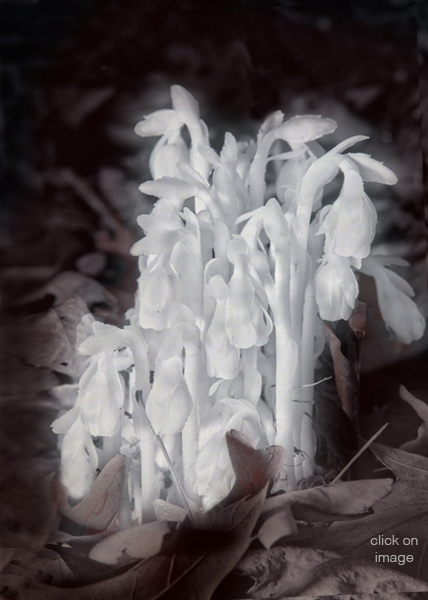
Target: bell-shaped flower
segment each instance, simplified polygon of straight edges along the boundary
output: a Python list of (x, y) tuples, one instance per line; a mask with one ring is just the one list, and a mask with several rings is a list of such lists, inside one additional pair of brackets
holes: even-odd
[(153, 270), (147, 269), (140, 275), (138, 282), (139, 286), (140, 315), (140, 324), (142, 328), (161, 330), (165, 329), (167, 322), (168, 313), (171, 303), (178, 298), (174, 291), (177, 287), (176, 276), (169, 274), (163, 265)]
[(257, 445), (262, 434), (260, 418), (256, 408), (247, 400), (228, 398), (216, 402), (201, 424), (200, 438), (200, 449), (195, 467), (196, 480), (195, 492), (201, 496), (205, 508), (209, 509), (226, 496), (231, 489), (234, 481), (234, 474), (227, 448), (225, 433), (231, 429), (236, 429), (245, 435), (253, 445)]
[(228, 340), (235, 347), (245, 349), (255, 346), (261, 346), (265, 344), (273, 328), (272, 322), (267, 312), (268, 301), (266, 293), (254, 269), (251, 277), (246, 243), (244, 239), (237, 237), (228, 244), (228, 256), (230, 261), (234, 266), (234, 270), (228, 286), (228, 295), (225, 306), (225, 327)]
[(95, 477), (95, 471), (98, 465), (98, 458), (97, 453), (86, 423), (82, 415), (79, 415), (73, 424), (64, 432), (60, 426), (54, 428), (55, 433), (65, 433), (62, 443), (61, 452), (61, 481), (71, 498), (78, 500), (82, 499), (90, 490)]
[(225, 314), (226, 304), (229, 292), (228, 287), (221, 275), (215, 275), (210, 278), (205, 287), (205, 305), (212, 302), (214, 305), (213, 313), (209, 321), (205, 332), (204, 343), (206, 353), (207, 371), (209, 377), (218, 377), (224, 379), (234, 379), (237, 375), (239, 370), (240, 354), (239, 349), (230, 342), (226, 331), (226, 318)]
[(171, 97), (174, 110), (179, 117), (187, 127), (191, 138), (190, 161), (192, 166), (204, 179), (208, 178), (211, 169), (209, 163), (199, 151), (200, 145), (209, 146), (208, 133), (208, 129), (206, 125), (199, 117), (199, 105), (195, 98), (184, 88), (178, 85), (171, 86)]
[(350, 316), (354, 307), (359, 290), (357, 281), (351, 268), (349, 259), (333, 254), (324, 258), (321, 264), (318, 268), (315, 274), (315, 296), (321, 318), (328, 321), (335, 321), (341, 319), (348, 319)]
[(94, 357), (90, 366), (81, 378), (79, 386), (79, 396), (76, 404), (80, 409), (81, 414), (87, 424), (90, 434), (94, 436), (114, 436), (120, 429), (124, 398), (124, 388), (120, 376), (115, 368), (112, 353), (101, 353)]
[(391, 329), (398, 339), (407, 344), (420, 339), (424, 334), (426, 322), (424, 317), (413, 300), (414, 292), (409, 283), (388, 267), (392, 264), (403, 266), (408, 264), (404, 260), (372, 256), (364, 259), (361, 271), (375, 278), (379, 308), (386, 326)]
[(173, 434), (181, 432), (193, 406), (193, 402), (183, 374), (183, 332), (179, 324), (164, 333), (163, 340), (158, 352), (152, 389), (147, 399), (146, 406), (147, 415), (156, 433)]
[(338, 199), (329, 207), (325, 207), (322, 222), (318, 232), (326, 235), (325, 249), (328, 254), (335, 253), (344, 257), (352, 257), (359, 259), (367, 257), (370, 251), (370, 247), (375, 235), (377, 214), (373, 204), (364, 191), (362, 178), (359, 172), (349, 159), (345, 159), (339, 164), (344, 176), (344, 182)]
[(132, 326), (127, 326), (122, 329), (114, 326), (95, 321), (92, 326), (93, 334), (89, 336), (79, 345), (78, 350), (80, 354), (87, 355), (94, 355), (103, 352), (110, 353), (113, 359), (113, 365), (117, 372), (128, 370), (131, 366), (135, 366), (136, 374), (136, 389), (143, 391), (146, 398), (149, 391), (149, 369), (147, 351), (147, 345), (141, 330), (136, 323)]
[(144, 119), (137, 124), (134, 129), (139, 136), (144, 137), (160, 136), (179, 130), (184, 124), (179, 115), (173, 109), (161, 109), (150, 114), (144, 117)]

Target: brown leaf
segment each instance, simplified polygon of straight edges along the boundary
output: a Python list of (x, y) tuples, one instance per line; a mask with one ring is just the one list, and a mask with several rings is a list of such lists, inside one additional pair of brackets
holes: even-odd
[(82, 317), (89, 312), (87, 305), (79, 296), (74, 296), (40, 314), (23, 317), (9, 325), (6, 332), (10, 345), (18, 356), (22, 357), (24, 362), (42, 369), (48, 369), (76, 377), (75, 353), (76, 329)]
[(351, 328), (354, 333), (357, 340), (361, 340), (365, 337), (367, 328), (367, 324), (366, 303), (358, 301), (356, 306), (353, 311), (348, 321)]
[(161, 549), (165, 536), (171, 533), (171, 530), (167, 523), (162, 521), (156, 521), (120, 530), (105, 538), (93, 547), (89, 554), (89, 558), (98, 562), (112, 565), (121, 563), (124, 558), (148, 558), (157, 554)]
[(349, 360), (344, 355), (341, 350), (341, 342), (335, 333), (331, 325), (324, 323), (324, 330), (330, 350), (333, 361), (335, 383), (340, 400), (342, 408), (354, 424), (357, 422), (358, 413), (358, 394), (356, 385)]
[(73, 297), (78, 296), (89, 306), (98, 303), (106, 303), (114, 307), (117, 302), (113, 295), (108, 292), (100, 283), (80, 273), (73, 271), (63, 271), (56, 276), (42, 287), (24, 297), (20, 298), (22, 303), (32, 302), (49, 294), (55, 296), (55, 306), (59, 305)]
[(50, 582), (54, 585), (62, 586), (71, 583), (73, 579), (73, 573), (58, 553), (50, 549), (45, 548), (39, 551), (27, 549), (20, 549), (16, 550), (14, 555), (13, 564), (19, 566), (25, 574), (33, 578), (42, 579), (50, 579)]
[(418, 429), (418, 433), (416, 438), (401, 445), (399, 449), (412, 453), (419, 454), (428, 458), (428, 405), (424, 402), (413, 395), (402, 385), (400, 387), (400, 395), (415, 411), (424, 422)]
[[(325, 550), (337, 551), (350, 557), (369, 559), (374, 562), (376, 553), (381, 550), (397, 555), (406, 555), (410, 554), (414, 557), (413, 561), (401, 565), (394, 563), (394, 568), (412, 577), (428, 579), (428, 557), (426, 551), (428, 540), (426, 532), (428, 528), (428, 459), (420, 456), (377, 444), (372, 444), (372, 448), (378, 458), (397, 475), (398, 479), (393, 485), (391, 492), (373, 505), (370, 513), (357, 521), (333, 522), (327, 530), (319, 532), (313, 529), (313, 538), (305, 541), (308, 546)], [(372, 544), (370, 540), (380, 535), (384, 538), (395, 536), (393, 551), (390, 545)], [(416, 538), (417, 542), (410, 545), (403, 542), (403, 538)], [(379, 482), (384, 480), (373, 480)]]
[(300, 520), (304, 520), (303, 508), (313, 508), (321, 514), (330, 515), (330, 521), (335, 520), (335, 515), (357, 515), (365, 512), (377, 502), (389, 494), (392, 489), (393, 479), (379, 479), (377, 480), (366, 480), (343, 482), (339, 482), (335, 484), (295, 491), (275, 496), (266, 500), (262, 510), (263, 513), (286, 506), (291, 507), (293, 514)]
[(60, 511), (63, 516), (77, 524), (87, 529), (101, 531), (106, 530), (117, 513), (119, 509), (123, 494), (125, 482), (125, 473), (126, 457), (122, 455), (117, 455), (108, 462), (99, 475), (87, 496), (72, 508), (68, 506), (61, 507)]
[(317, 598), (321, 596), (336, 594), (368, 594), (411, 592), (428, 590), (427, 583), (365, 560), (343, 558), (339, 554), (310, 548), (277, 547), (270, 551), (260, 550), (249, 552), (238, 565), (236, 569), (241, 575), (249, 576), (255, 579), (255, 584), (248, 592), (254, 599), (279, 598), (302, 596)]
[(266, 489), (256, 495), (228, 506), (216, 513), (211, 512), (196, 521), (184, 523), (177, 532), (170, 551), (142, 561), (119, 575), (87, 585), (67, 589), (45, 585), (39, 582), (32, 582), (22, 596), (24, 600), (92, 600), (99, 598), (106, 600), (128, 599), (137, 600), (210, 600), (214, 591), (220, 582), (235, 566), (250, 544), (252, 532), (259, 516), (261, 507), (266, 495)]
[(283, 506), (281, 510), (276, 512), (266, 519), (260, 527), (257, 532), (258, 539), (266, 549), (270, 549), (272, 545), (280, 539), (287, 536), (298, 533), (298, 529), (292, 513), (289, 506)]
[(232, 464), (236, 477), (236, 481), (230, 493), (220, 506), (234, 502), (249, 495), (257, 494), (268, 484), (270, 489), (278, 476), (284, 457), (284, 451), (282, 447), (278, 446), (272, 446), (262, 449), (257, 449), (253, 448), (246, 437), (241, 433), (235, 430), (232, 430), (225, 435)]
[(428, 492), (428, 458), (406, 452), (401, 449), (397, 449), (377, 443), (373, 443), (370, 448), (380, 461), (386, 466), (391, 469), (398, 479), (416, 488), (420, 488)]

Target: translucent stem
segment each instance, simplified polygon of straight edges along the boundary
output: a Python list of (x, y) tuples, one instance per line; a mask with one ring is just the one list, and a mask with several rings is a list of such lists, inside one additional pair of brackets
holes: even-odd
[(199, 400), (200, 396), (199, 385), (200, 359), (200, 352), (197, 344), (187, 344), (186, 349), (184, 375), (187, 385), (193, 401), (192, 409), (190, 414), (182, 431), (182, 446), (183, 460), (184, 482), (184, 489), (187, 496), (194, 500), (198, 500), (194, 491), (195, 479), (193, 467), (198, 454), (199, 448), (198, 444), (199, 436)]
[(303, 464), (303, 476), (306, 477), (310, 475), (312, 471), (313, 460), (315, 453), (315, 438), (312, 424), (313, 402), (313, 389), (315, 363), (314, 352), (314, 333), (315, 329), (316, 307), (314, 295), (312, 271), (306, 286), (303, 311), (302, 343), (301, 362), (301, 383), (303, 387), (301, 389), (301, 402), (300, 406), (301, 416), (301, 434), (300, 447), (306, 458)]
[(135, 433), (139, 441), (140, 455), (141, 489), (141, 523), (152, 521), (155, 519), (153, 508), (153, 501), (159, 496), (159, 491), (156, 479), (155, 466), (155, 437), (148, 421), (144, 408), (136, 399), (134, 394), (133, 418)]
[(285, 451), (285, 462), (283, 471), (281, 475), (281, 479), (288, 489), (293, 489), (297, 486), (294, 465), (293, 418), (293, 382), (297, 364), (297, 344), (292, 337), (289, 301), (289, 292), (290, 268), (289, 256), (284, 247), (275, 256), (275, 295), (273, 308), (275, 323), (276, 357), (276, 426), (277, 430), (275, 443), (283, 447)]

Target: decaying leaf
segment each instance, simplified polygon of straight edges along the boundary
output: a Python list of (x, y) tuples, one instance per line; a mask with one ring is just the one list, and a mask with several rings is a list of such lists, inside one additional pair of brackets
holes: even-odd
[(347, 415), (354, 424), (357, 422), (358, 404), (358, 392), (352, 371), (350, 362), (346, 356), (342, 353), (341, 346), (341, 341), (335, 333), (331, 325), (324, 323), (324, 330), (330, 350), (333, 362), (335, 382), (342, 408)]
[(259, 516), (266, 494), (266, 488), (250, 498), (236, 502), (215, 513), (211, 512), (196, 521), (183, 523), (172, 540), (169, 550), (142, 561), (118, 575), (104, 579), (92, 584), (69, 588), (46, 585), (33, 580), (27, 588), (21, 583), (18, 591), (23, 592), (22, 598), (26, 600), (91, 600), (98, 598), (105, 600), (116, 600), (120, 598), (138, 600), (210, 600), (215, 589), (228, 572), (235, 566), (250, 544), (252, 532)]
[(125, 480), (125, 473), (126, 457), (122, 455), (117, 455), (109, 461), (95, 481), (94, 485), (88, 495), (75, 506), (71, 508), (68, 505), (61, 507), (60, 511), (63, 516), (86, 529), (100, 531), (106, 530), (119, 510), (120, 505), (123, 495)]
[(278, 446), (272, 446), (262, 449), (256, 449), (252, 447), (245, 435), (235, 430), (231, 430), (226, 435), (227, 444), (232, 464), (236, 477), (236, 481), (230, 493), (220, 506), (234, 502), (249, 495), (256, 494), (268, 484), (270, 490), (277, 477), (283, 461), (284, 451), (282, 447)]
[(365, 337), (367, 328), (367, 322), (366, 303), (357, 301), (356, 306), (353, 311), (348, 321), (351, 328), (357, 340), (361, 340)]
[(336, 553), (309, 548), (277, 547), (270, 551), (262, 550), (251, 551), (247, 553), (236, 569), (240, 574), (254, 578), (255, 583), (248, 593), (255, 599), (300, 597), (304, 596), (318, 598), (325, 595), (340, 594), (393, 593), (423, 591), (428, 590), (427, 583), (365, 560), (344, 558)]
[[(44, 548), (38, 551), (34, 550), (21, 548), (16, 550), (13, 559), (12, 566), (21, 570), (22, 574), (28, 576), (60, 586), (66, 585), (72, 582), (73, 578), (73, 573), (58, 553), (48, 548)], [(8, 568), (4, 571), (8, 575)]]
[(402, 385), (400, 387), (400, 395), (415, 411), (423, 421), (422, 425), (419, 428), (418, 433), (416, 438), (401, 445), (400, 448), (407, 452), (418, 454), (428, 457), (428, 405), (424, 402), (413, 395)]
[(266, 549), (270, 549), (272, 545), (280, 539), (287, 536), (298, 533), (297, 525), (289, 506), (285, 505), (280, 511), (277, 511), (265, 520), (259, 528), (257, 534), (259, 541), (263, 544)]
[[(363, 558), (375, 562), (377, 553), (393, 555), (393, 559), (385, 559), (394, 569), (416, 579), (428, 579), (428, 558), (426, 550), (428, 542), (427, 532), (428, 526), (428, 459), (423, 457), (374, 443), (371, 448), (382, 462), (396, 474), (398, 480), (393, 483), (390, 493), (380, 497), (373, 505), (370, 512), (358, 520), (335, 521), (326, 528), (314, 528), (305, 541), (305, 545), (314, 548), (337, 552), (349, 558)], [(383, 480), (372, 480), (372, 485), (385, 485)], [(411, 559), (398, 561), (397, 557), (411, 555)], [(382, 544), (385, 538), (392, 540), (392, 544)], [(378, 541), (372, 544), (373, 537)]]
[(6, 334), (15, 353), (21, 357), (25, 363), (41, 369), (48, 369), (76, 377), (75, 366), (75, 354), (76, 328), (81, 319), (89, 310), (85, 302), (78, 295), (66, 299), (61, 303), (40, 314), (25, 316), (7, 326)]
[(106, 303), (113, 306), (117, 303), (115, 298), (108, 290), (95, 280), (75, 271), (63, 271), (55, 276), (41, 288), (21, 298), (22, 303), (32, 302), (49, 294), (55, 297), (54, 305), (58, 306), (72, 297), (78, 296), (89, 306), (98, 303)]
[(171, 530), (167, 523), (162, 521), (156, 521), (121, 530), (105, 538), (93, 547), (89, 554), (89, 558), (101, 563), (113, 565), (122, 563), (123, 559), (136, 558), (144, 559), (156, 555), (160, 550), (164, 541), (165, 536), (171, 533)]
[(366, 480), (343, 482), (302, 490), (295, 491), (275, 496), (266, 500), (263, 509), (263, 513), (277, 509), (283, 506), (290, 506), (297, 519), (304, 520), (305, 510), (308, 506), (323, 514), (330, 515), (330, 520), (334, 520), (334, 515), (356, 515), (366, 512), (377, 502), (386, 496), (392, 491), (393, 479), (379, 479), (377, 480)]

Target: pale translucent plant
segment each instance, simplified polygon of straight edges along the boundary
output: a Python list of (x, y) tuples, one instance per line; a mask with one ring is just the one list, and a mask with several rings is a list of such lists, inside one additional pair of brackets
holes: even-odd
[[(158, 497), (191, 508), (209, 508), (228, 494), (234, 479), (225, 439), (228, 429), (241, 430), (257, 448), (276, 443), (286, 450), (278, 488), (290, 490), (313, 472), (316, 446), (312, 417), (315, 363), (324, 346), (322, 322), (350, 318), (359, 294), (357, 274), (360, 270), (376, 279), (380, 309), (387, 325), (405, 344), (422, 337), (425, 321), (412, 299), (412, 288), (389, 268), (394, 262), (369, 256), (376, 228), (376, 209), (364, 189), (364, 181), (393, 185), (397, 178), (389, 169), (366, 154), (345, 152), (365, 136), (354, 136), (325, 152), (317, 140), (337, 129), (334, 120), (309, 115), (285, 119), (279, 110), (264, 121), (255, 142), (239, 142), (228, 132), (220, 155), (210, 147), (207, 127), (199, 117), (198, 103), (183, 87), (172, 86), (172, 109), (156, 111), (135, 126), (140, 136), (161, 136), (150, 157), (151, 180), (140, 185), (141, 191), (158, 198), (151, 214), (137, 219), (145, 234), (130, 251), (139, 258), (140, 274), (135, 308), (127, 313), (129, 324), (122, 329), (94, 322), (92, 334), (79, 345), (79, 352), (90, 357), (88, 366), (81, 378), (76, 406), (54, 423), (54, 431), (63, 434), (62, 448), (63, 482), (75, 498), (88, 492), (98, 464), (120, 451), (128, 457), (128, 491), (133, 520), (153, 519), (152, 504)], [(324, 188), (340, 174), (344, 179), (335, 202), (323, 206)], [(182, 134), (186, 127), (190, 145)]]

